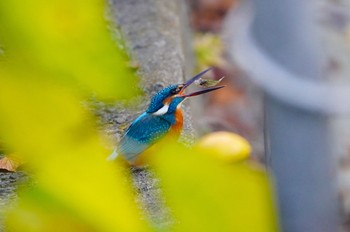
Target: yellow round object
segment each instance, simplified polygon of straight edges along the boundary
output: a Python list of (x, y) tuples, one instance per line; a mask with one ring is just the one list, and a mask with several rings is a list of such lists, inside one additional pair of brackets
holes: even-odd
[(210, 155), (226, 162), (234, 162), (243, 160), (248, 158), (251, 152), (251, 147), (248, 141), (242, 137), (234, 133), (222, 131), (218, 132), (211, 133), (201, 138), (196, 144), (196, 146), (202, 153)]

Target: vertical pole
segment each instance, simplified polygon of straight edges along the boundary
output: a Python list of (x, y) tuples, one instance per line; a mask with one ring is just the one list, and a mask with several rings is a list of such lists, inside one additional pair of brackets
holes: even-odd
[[(338, 217), (336, 195), (336, 187), (329, 142), (329, 134), (326, 117), (318, 113), (300, 109), (296, 106), (287, 105), (270, 96), (266, 96), (265, 106), (266, 110), (266, 123), (267, 133), (270, 141), (268, 154), (271, 161), (270, 166), (275, 179), (282, 232), (337, 232), (337, 221)], [(303, 78), (307, 78), (317, 81), (322, 79), (322, 58), (313, 25), (312, 1), (298, 0), (269, 0), (265, 1), (254, 0), (256, 12), (252, 33), (258, 45), (277, 63), (289, 71)]]

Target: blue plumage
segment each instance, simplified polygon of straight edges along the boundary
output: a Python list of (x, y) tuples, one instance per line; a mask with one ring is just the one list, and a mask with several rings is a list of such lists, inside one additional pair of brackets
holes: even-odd
[(171, 85), (165, 88), (164, 88), (160, 91), (153, 97), (149, 106), (147, 110), (145, 111), (148, 113), (153, 113), (160, 109), (160, 108), (164, 106), (164, 103), (163, 103), (165, 99), (179, 92), (180, 90), (177, 91), (178, 87), (178, 85)]
[(223, 87), (224, 86), (210, 88), (197, 92), (185, 95), (183, 92), (188, 86), (209, 70), (208, 68), (183, 84), (171, 85), (161, 90), (153, 97), (147, 110), (137, 118), (133, 122), (125, 132), (119, 143), (118, 147), (111, 155), (108, 159), (113, 161), (120, 153), (127, 160), (132, 163), (136, 160), (137, 156), (167, 134), (173, 126), (174, 131), (180, 132), (182, 127), (182, 113), (178, 112), (180, 103), (188, 97), (194, 96), (215, 90)]
[(138, 117), (127, 130), (119, 143), (118, 150), (126, 159), (130, 161), (134, 159), (138, 154), (142, 152), (161, 138), (168, 132), (171, 126), (171, 123), (161, 117), (152, 115), (152, 114), (145, 113)]
[(120, 142), (118, 148), (118, 152), (122, 154), (127, 160), (131, 161), (140, 153), (152, 145), (157, 141), (166, 135), (170, 129), (172, 125), (176, 124), (175, 116), (175, 112), (178, 105), (183, 101), (184, 97), (178, 97), (172, 101), (166, 113), (160, 116), (151, 114), (146, 112), (141, 115), (137, 118), (134, 121), (125, 132), (125, 133)]

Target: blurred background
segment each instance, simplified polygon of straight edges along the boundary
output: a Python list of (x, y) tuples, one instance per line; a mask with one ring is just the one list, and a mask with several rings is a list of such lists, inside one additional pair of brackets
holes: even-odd
[[(6, 1), (0, 2), (0, 143), (1, 149), (0, 170), (0, 231), (237, 231), (248, 232), (297, 231), (339, 232), (350, 231), (350, 123), (349, 84), (350, 50), (349, 43), (350, 3), (346, 0), (294, 1), (262, 0), (242, 1), (235, 0), (137, 1), (119, 0), (103, 1), (57, 0), (46, 2), (36, 0)], [(169, 141), (167, 145), (154, 150), (151, 158), (142, 167), (130, 167), (121, 161), (110, 163), (105, 161), (127, 127), (147, 106), (152, 95), (169, 84), (180, 83), (208, 67), (214, 67), (204, 78), (219, 80), (227, 87), (185, 103), (185, 124), (180, 144)]]

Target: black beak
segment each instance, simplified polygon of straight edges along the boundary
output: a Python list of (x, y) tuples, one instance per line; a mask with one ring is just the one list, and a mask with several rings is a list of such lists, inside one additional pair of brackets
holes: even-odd
[(183, 86), (181, 92), (178, 94), (186, 98), (189, 97), (200, 95), (205, 93), (210, 92), (224, 87), (226, 86), (218, 86), (209, 88), (199, 91), (188, 94), (183, 94), (184, 90), (194, 82), (206, 73), (212, 69), (211, 67), (201, 72), (183, 84)]
[(207, 72), (211, 70), (212, 69), (211, 67), (201, 72), (189, 80), (183, 84), (183, 90), (189, 86), (196, 80), (200, 78), (202, 76)]
[(190, 97), (199, 95), (209, 92), (220, 89), (226, 86), (218, 86), (214, 87), (208, 88), (200, 91), (194, 92), (183, 96), (186, 97)]

